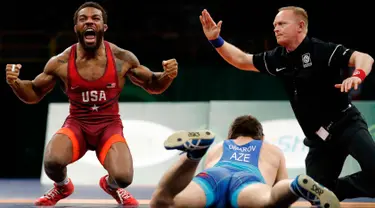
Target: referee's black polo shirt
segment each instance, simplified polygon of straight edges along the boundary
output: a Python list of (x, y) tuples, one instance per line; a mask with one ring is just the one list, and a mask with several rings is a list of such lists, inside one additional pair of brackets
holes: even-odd
[(350, 101), (347, 93), (343, 93), (333, 85), (342, 83), (344, 77), (341, 74), (341, 69), (348, 68), (349, 60), (354, 51), (341, 45), (322, 41), (318, 39), (306, 37), (296, 50), (288, 53), (284, 47), (276, 47), (275, 49), (254, 55), (253, 60), (254, 65), (260, 72), (281, 78), (284, 83), (292, 108), (299, 123), (306, 137), (310, 139), (317, 138), (315, 133), (321, 126), (326, 126), (344, 110), (348, 108)]

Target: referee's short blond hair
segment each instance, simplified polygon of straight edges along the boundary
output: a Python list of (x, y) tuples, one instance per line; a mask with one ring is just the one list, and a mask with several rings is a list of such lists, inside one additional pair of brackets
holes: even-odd
[(281, 11), (288, 10), (292, 10), (296, 16), (297, 16), (302, 19), (301, 20), (305, 22), (305, 28), (307, 31), (308, 27), (308, 15), (305, 9), (301, 8), (302, 7), (292, 6), (285, 6), (287, 7), (282, 7), (278, 9), (279, 13)]

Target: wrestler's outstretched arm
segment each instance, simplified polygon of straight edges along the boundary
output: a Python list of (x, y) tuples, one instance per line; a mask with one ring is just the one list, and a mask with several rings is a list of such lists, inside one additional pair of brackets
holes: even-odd
[(59, 64), (56, 57), (52, 57), (47, 63), (42, 73), (41, 73), (33, 80), (23, 80), (19, 79), (19, 75), (22, 64), (6, 64), (6, 80), (14, 92), (18, 97), (21, 100), (25, 103), (30, 104), (35, 104), (39, 102), (46, 94), (52, 90), (56, 82), (55, 71)]
[(149, 69), (145, 66), (141, 65), (137, 57), (131, 52), (117, 47), (114, 51), (117, 58), (123, 61), (129, 69), (126, 74), (133, 83), (143, 88), (151, 94), (161, 94), (169, 87), (173, 80), (177, 75), (178, 69), (178, 65), (176, 59), (170, 59), (162, 62), (164, 72), (154, 72)]

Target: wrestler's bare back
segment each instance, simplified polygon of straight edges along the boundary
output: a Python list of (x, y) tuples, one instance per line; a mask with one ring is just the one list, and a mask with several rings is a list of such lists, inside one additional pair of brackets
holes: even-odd
[[(260, 153), (258, 167), (268, 185), (273, 186), (277, 181), (288, 178), (287, 171), (285, 165), (285, 159), (282, 151), (276, 146), (267, 142), (263, 142), (262, 147)], [(215, 165), (220, 159), (222, 155), (223, 151), (223, 142), (221, 142), (214, 146), (208, 151), (205, 163), (205, 168), (209, 168)], [(247, 137), (247, 138), (243, 137), (241, 138), (237, 138), (234, 142), (239, 145), (243, 145), (253, 140)]]
[[(70, 56), (71, 46), (61, 53), (51, 58), (47, 63), (43, 72), (34, 79), (33, 83), (38, 89), (50, 91), (53, 87), (57, 79), (59, 79), (64, 82), (65, 89), (67, 86), (68, 61)], [(78, 47), (76, 60), (75, 61), (79, 75), (84, 79), (89, 81), (93, 81), (98, 79), (103, 76), (106, 69), (107, 59), (105, 50), (104, 45), (98, 49), (97, 54), (93, 57), (85, 57), (82, 49)], [(110, 43), (111, 50), (115, 58), (117, 74), (118, 75), (119, 87), (123, 87), (125, 83), (125, 74), (132, 68), (139, 67), (139, 62), (135, 55), (128, 51), (120, 48), (114, 44)]]

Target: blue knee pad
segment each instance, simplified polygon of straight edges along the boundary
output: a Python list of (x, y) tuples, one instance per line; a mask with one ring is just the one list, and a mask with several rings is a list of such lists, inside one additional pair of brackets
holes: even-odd
[(259, 176), (255, 174), (252, 174), (248, 172), (244, 171), (239, 171), (241, 172), (233, 173), (231, 181), (229, 187), (229, 198), (231, 206), (235, 208), (238, 208), (238, 197), (241, 191), (246, 187), (252, 184), (259, 183), (265, 183), (265, 182), (262, 176)]

